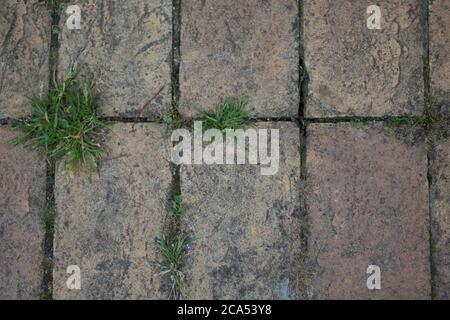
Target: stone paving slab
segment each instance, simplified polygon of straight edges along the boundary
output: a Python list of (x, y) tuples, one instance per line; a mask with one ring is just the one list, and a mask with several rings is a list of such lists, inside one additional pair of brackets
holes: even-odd
[[(307, 131), (307, 156), (306, 167), (308, 178), (307, 192), (310, 220), (309, 254), (312, 260), (313, 275), (309, 295), (314, 299), (430, 299), (429, 225), (426, 145), (419, 141), (407, 144), (395, 133), (380, 124), (366, 125), (360, 130), (348, 123), (332, 124), (311, 124)], [(368, 276), (366, 272), (369, 265), (378, 265), (381, 269), (381, 290), (369, 291), (366, 285)]]
[[(106, 116), (134, 117), (138, 115), (155, 119), (164, 114), (169, 112), (171, 104), (171, 59), (172, 37), (172, 0), (131, 0), (125, 1), (87, 0), (85, 1), (72, 1), (68, 3), (79, 5), (82, 14), (81, 30), (69, 30), (66, 25), (66, 19), (61, 19), (61, 27), (59, 59), (59, 70), (61, 74), (73, 62), (77, 62), (89, 74), (94, 77), (97, 84), (98, 95), (98, 103)], [(161, 86), (165, 86), (161, 94), (140, 113), (143, 105), (160, 90)]]
[(447, 104), (450, 114), (450, 106), (448, 106), (450, 102), (450, 37), (449, 33), (450, 27), (450, 2), (447, 0), (432, 0), (430, 7), (430, 47), (431, 83), (431, 89), (434, 103), (439, 104), (437, 105)]
[[(53, 286), (55, 299), (156, 299), (165, 297), (161, 292), (161, 280), (155, 240), (162, 232), (162, 226), (171, 187), (171, 172), (168, 158), (170, 154), (163, 136), (165, 128), (157, 124), (137, 124), (133, 130), (132, 124), (116, 124), (112, 128), (107, 144), (106, 160), (98, 174), (94, 174), (91, 183), (88, 175), (78, 175), (70, 179), (61, 164), (56, 176), (56, 197), (57, 217), (54, 247), (55, 262)], [(81, 272), (81, 290), (69, 290), (65, 284), (69, 276), (66, 272), (68, 265), (79, 265)]]
[(238, 0), (216, 1), (183, 0), (181, 4), (182, 26), (181, 34), (180, 99), (180, 111), (183, 116), (191, 118), (199, 115), (198, 108), (212, 110), (227, 96), (237, 97), (242, 94), (247, 95), (252, 115), (259, 117), (294, 117), (298, 115), (299, 103), (298, 76), (298, 9), (296, 0), (272, 0), (260, 1), (256, 0), (242, 1)]
[(351, 1), (319, 0), (308, 0), (303, 2), (304, 22), (305, 61), (309, 77), (309, 89), (305, 113), (308, 118), (320, 118), (350, 116), (381, 116), (416, 115), (421, 114), (423, 107), (423, 64), (426, 17), (427, 13), (426, 2), (419, 0), (386, 0), (381, 2), (381, 30), (368, 30), (367, 25), (367, 8), (375, 3), (371, 0)]
[(435, 297), (439, 299), (450, 299), (450, 137), (439, 143), (436, 148), (436, 158), (434, 162), (435, 170), (433, 175), (434, 191), (434, 195), (432, 204), (433, 232), (433, 247), (432, 249), (434, 261), (434, 278), (436, 290)]
[(45, 201), (46, 185), (46, 161), (33, 152), (21, 146), (13, 146), (8, 142), (19, 134), (4, 126), (0, 126), (0, 299), (39, 299), (41, 294), (43, 275), (42, 265), (44, 257), (43, 249), (44, 235), (43, 217)]
[[(183, 199), (188, 208), (184, 223), (195, 238), (187, 255), (187, 261), (184, 270), (186, 274), (186, 294), (189, 299), (293, 299), (297, 297), (295, 268), (298, 267), (296, 260), (300, 254), (300, 214), (298, 185), (300, 176), (299, 130), (293, 123), (272, 123), (272, 128), (280, 128), (280, 163), (279, 172), (272, 176), (261, 176), (259, 165), (203, 165), (181, 166), (181, 186)], [(271, 127), (266, 123), (258, 123), (257, 128)]]
[(26, 97), (42, 92), (49, 84), (49, 54), (51, 23), (50, 16), (44, 5), (31, 1), (3, 0), (0, 6), (0, 118), (14, 118), (25, 117), (31, 113), (31, 109), (27, 102)]

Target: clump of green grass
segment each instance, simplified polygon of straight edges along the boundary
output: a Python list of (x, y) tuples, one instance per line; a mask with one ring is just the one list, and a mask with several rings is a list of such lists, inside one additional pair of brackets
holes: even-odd
[(56, 35), (60, 33), (61, 30), (59, 26), (55, 25), (53, 25), (52, 28), (52, 34), (56, 34)]
[(56, 11), (61, 10), (65, 2), (65, 0), (45, 0), (43, 1), (45, 5), (49, 10)]
[(158, 238), (157, 241), (158, 248), (162, 256), (161, 266), (163, 270), (162, 275), (168, 275), (171, 283), (171, 287), (169, 293), (169, 298), (177, 299), (183, 297), (184, 275), (181, 270), (183, 263), (183, 256), (191, 239), (187, 236), (181, 227), (181, 220), (188, 208), (183, 203), (182, 196), (178, 194), (175, 194), (170, 204), (170, 208), (168, 214), (168, 223), (166, 227), (166, 233)]
[(245, 100), (242, 95), (235, 104), (231, 98), (226, 98), (223, 104), (217, 107), (215, 111), (211, 113), (204, 111), (200, 111), (202, 116), (203, 128), (204, 130), (213, 129), (225, 130), (226, 129), (241, 129), (246, 125), (251, 124), (253, 120), (250, 115), (245, 109), (246, 105)]
[(170, 219), (175, 220), (180, 220), (181, 218), (185, 213), (187, 209), (185, 205), (182, 203), (182, 199), (181, 195), (175, 195), (171, 203), (171, 208), (168, 215)]
[(62, 82), (54, 81), (54, 88), (50, 90), (46, 98), (41, 99), (37, 97), (29, 98), (33, 110), (31, 117), (18, 126), (23, 130), (23, 134), (10, 142), (14, 144), (26, 143), (33, 149), (41, 150), (50, 162), (59, 160), (63, 158), (67, 158), (67, 171), (71, 174), (82, 167), (86, 167), (91, 171), (97, 168), (102, 154), (100, 144), (96, 141), (100, 138), (101, 130), (106, 126), (106, 122), (102, 121), (94, 104), (92, 92), (93, 86), (91, 81), (85, 78), (78, 83), (79, 69), (75, 66), (71, 66), (68, 73)]
[(174, 298), (176, 299), (181, 297), (183, 293), (184, 275), (181, 271), (183, 260), (183, 254), (186, 249), (188, 242), (188, 238), (183, 236), (177, 237), (171, 241), (169, 240), (163, 235), (157, 239), (158, 247), (163, 257), (161, 264), (163, 268), (163, 274), (168, 274), (172, 283), (171, 288), (169, 294), (169, 298)]

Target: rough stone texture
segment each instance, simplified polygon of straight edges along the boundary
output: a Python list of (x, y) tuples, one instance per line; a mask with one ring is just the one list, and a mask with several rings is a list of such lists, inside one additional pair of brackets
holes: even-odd
[[(419, 141), (407, 145), (396, 135), (379, 123), (358, 129), (347, 123), (335, 124), (310, 124), (307, 133), (307, 144), (308, 202), (310, 217), (309, 253), (313, 261), (313, 277), (309, 294), (312, 299), (430, 299), (429, 226), (426, 145)], [(368, 266), (373, 264), (381, 267), (381, 290), (369, 291), (366, 286)]]
[(298, 77), (298, 46), (297, 42), (298, 26), (298, 9), (296, 0), (270, 0), (262, 1), (256, 0), (242, 1), (238, 0), (214, 1), (182, 0), (182, 7), (180, 87), (181, 92), (180, 109), (184, 117), (195, 117), (199, 115), (197, 108), (212, 110), (228, 96), (237, 97), (242, 94), (248, 97), (249, 109), (254, 116), (265, 117), (288, 117), (297, 115), (299, 102)]
[(450, 299), (450, 137), (446, 140), (439, 143), (436, 148), (435, 171), (433, 175), (433, 183), (434, 181), (433, 192), (434, 196), (432, 204), (433, 232), (433, 256), (435, 288), (436, 288), (435, 297), (439, 299)]
[(12, 118), (25, 117), (32, 112), (27, 102), (26, 97), (41, 93), (48, 86), (49, 76), (49, 52), (51, 23), (49, 15), (45, 7), (41, 4), (31, 1), (3, 0), (0, 6), (0, 118)]
[(82, 15), (81, 30), (69, 30), (65, 24), (67, 19), (61, 19), (61, 45), (59, 61), (60, 74), (67, 69), (71, 62), (77, 62), (97, 82), (98, 102), (105, 115), (110, 116), (134, 117), (140, 114), (141, 107), (164, 86), (164, 90), (153, 102), (146, 106), (141, 116), (145, 117), (156, 118), (169, 111), (171, 103), (171, 70), (172, 26), (172, 0), (130, 0), (126, 1), (87, 0), (70, 2), (80, 6)]
[[(191, 299), (291, 299), (297, 297), (296, 288), (295, 263), (300, 253), (300, 214), (298, 185), (300, 176), (299, 129), (291, 124), (278, 122), (271, 127), (280, 129), (280, 163), (279, 172), (272, 176), (261, 176), (259, 165), (203, 165), (181, 166), (181, 186), (183, 198), (188, 208), (185, 222), (190, 232), (195, 238), (189, 251), (185, 268), (187, 297)], [(268, 127), (268, 124), (259, 124), (258, 128)]]
[(42, 265), (43, 261), (43, 247), (44, 235), (43, 216), (45, 201), (46, 179), (46, 167), (45, 160), (33, 152), (21, 146), (13, 146), (8, 142), (19, 134), (6, 127), (0, 127), (0, 299), (39, 299), (42, 287), (43, 273)]
[(423, 42), (425, 38), (426, 12), (426, 2), (421, 0), (385, 0), (380, 4), (382, 19), (381, 24), (382, 30), (369, 30), (366, 24), (369, 16), (366, 12), (368, 6), (375, 3), (371, 0), (352, 1), (318, 0), (305, 0), (304, 5), (304, 28), (305, 60), (309, 77), (309, 90), (306, 107), (306, 116), (311, 118), (322, 117), (357, 116), (414, 115), (420, 114), (423, 108)]
[(431, 81), (431, 89), (434, 103), (439, 105), (446, 104), (449, 109), (449, 105), (450, 101), (450, 38), (449, 34), (450, 26), (450, 2), (447, 0), (434, 0), (431, 2), (430, 23), (430, 49)]
[[(165, 298), (161, 294), (161, 280), (155, 238), (162, 233), (162, 225), (170, 192), (171, 178), (170, 164), (168, 160), (169, 152), (165, 143), (163, 126), (152, 124), (139, 124), (132, 130), (132, 124), (115, 124), (107, 144), (106, 160), (98, 174), (94, 174), (90, 183), (88, 175), (78, 175), (70, 179), (61, 164), (56, 175), (56, 195), (57, 217), (54, 247), (55, 262), (54, 277), (54, 298), (59, 299), (150, 299)], [(70, 265), (78, 265), (81, 270), (81, 290), (69, 290), (66, 286), (67, 277), (66, 268)]]

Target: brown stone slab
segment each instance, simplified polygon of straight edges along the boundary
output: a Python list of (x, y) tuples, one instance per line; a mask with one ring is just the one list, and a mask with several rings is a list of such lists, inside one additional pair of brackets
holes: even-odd
[(27, 97), (44, 92), (49, 82), (49, 53), (51, 26), (50, 14), (44, 6), (34, 1), (3, 0), (0, 6), (0, 118), (14, 118), (25, 117), (31, 113), (31, 109), (27, 102)]
[(370, 0), (353, 1), (317, 0), (304, 0), (304, 25), (305, 61), (309, 77), (309, 89), (305, 112), (308, 118), (355, 116), (419, 115), (423, 109), (423, 65), (426, 18), (427, 12), (426, 3), (421, 0), (386, 0), (379, 4), (381, 11), (381, 30), (368, 30), (367, 21), (370, 15), (366, 13), (369, 6), (375, 3)]
[[(61, 20), (61, 33), (60, 38), (61, 48), (59, 52), (59, 69), (61, 73), (67, 69), (70, 63), (77, 62), (85, 72), (91, 75), (97, 83), (98, 99), (98, 104), (106, 116), (113, 116), (134, 117), (139, 115), (143, 117), (157, 118), (170, 111), (171, 102), (171, 66), (172, 30), (172, 0), (131, 0), (125, 1), (87, 0), (68, 2), (80, 6), (82, 19), (81, 24), (81, 30), (69, 30), (66, 24), (67, 14)], [(145, 107), (144, 112), (140, 114), (141, 107), (163, 87), (165, 87), (159, 96)]]
[(436, 147), (436, 158), (434, 162), (433, 184), (432, 214), (433, 224), (433, 246), (432, 250), (433, 254), (433, 258), (435, 290), (435, 298), (450, 300), (450, 139), (448, 138), (440, 142)]
[[(106, 159), (98, 174), (94, 174), (91, 182), (86, 174), (69, 178), (62, 164), (59, 168), (56, 177), (56, 198), (57, 216), (54, 246), (55, 264), (53, 285), (55, 299), (156, 299), (165, 297), (161, 292), (161, 280), (157, 248), (155, 242), (156, 237), (161, 236), (165, 209), (170, 194), (171, 176), (168, 145), (163, 137), (165, 128), (161, 125), (153, 124), (137, 124), (133, 130), (133, 124), (115, 124), (106, 145)], [(81, 290), (69, 290), (65, 284), (70, 275), (66, 273), (69, 265), (77, 265), (81, 272)]]
[[(300, 253), (300, 209), (298, 185), (300, 176), (299, 130), (294, 124), (276, 122), (271, 128), (280, 129), (280, 162), (278, 174), (270, 176), (261, 176), (259, 165), (197, 165), (181, 166), (181, 186), (183, 199), (188, 208), (185, 220), (186, 227), (194, 239), (189, 250), (185, 267), (187, 297), (191, 299), (295, 299), (297, 295), (296, 261)], [(270, 128), (268, 124), (259, 123), (258, 128)]]
[(450, 37), (449, 33), (450, 27), (450, 2), (446, 0), (433, 0), (430, 4), (430, 55), (431, 77), (431, 87), (433, 102), (439, 105), (450, 103)]
[(182, 26), (181, 34), (180, 101), (180, 113), (186, 117), (195, 117), (199, 115), (198, 108), (212, 110), (227, 96), (237, 97), (242, 94), (248, 97), (249, 109), (254, 116), (263, 117), (295, 117), (298, 113), (299, 100), (298, 79), (298, 9), (296, 0), (274, 0), (260, 1), (256, 0), (244, 1), (237, 0), (221, 1), (211, 1), (183, 0), (181, 4)]
[[(311, 124), (307, 131), (307, 149), (308, 201), (310, 221), (309, 254), (313, 263), (313, 274), (309, 296), (314, 299), (430, 299), (429, 225), (426, 145), (422, 142), (407, 143), (397, 134), (379, 123), (365, 126), (359, 130), (349, 123), (332, 124)], [(378, 265), (381, 270), (381, 289), (369, 291), (367, 287), (367, 269), (369, 265)]]
[(45, 201), (46, 181), (46, 161), (36, 153), (21, 146), (13, 146), (8, 142), (19, 134), (6, 127), (0, 127), (0, 299), (14, 300), (19, 299), (39, 299), (42, 291), (43, 271), (42, 265), (44, 257), (43, 248), (44, 234), (43, 217)]

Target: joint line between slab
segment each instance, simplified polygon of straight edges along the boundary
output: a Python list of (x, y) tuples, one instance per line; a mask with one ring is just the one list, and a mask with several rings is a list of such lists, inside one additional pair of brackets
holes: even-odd
[[(432, 103), (431, 88), (430, 52), (430, 16), (432, 0), (428, 0), (425, 2), (426, 10), (425, 32), (424, 51), (424, 63), (423, 67), (424, 87), (424, 110), (428, 107), (434, 108)], [(429, 230), (428, 228), (429, 236), (429, 249), (430, 277), (430, 298), (433, 300), (436, 296), (435, 270), (434, 255), (434, 243), (432, 226), (433, 222), (433, 215), (432, 211), (433, 207), (433, 180), (428, 179), (428, 192)], [(430, 173), (433, 177), (433, 172), (432, 159), (434, 159), (435, 153), (434, 140), (432, 136), (427, 136), (427, 177)], [(426, 104), (432, 104), (429, 106)]]
[[(46, 231), (44, 241), (43, 284), (42, 293), (43, 299), (49, 300), (53, 300), (53, 248), (54, 234), (50, 235)], [(51, 35), (49, 57), (49, 82), (48, 86), (49, 90), (54, 89), (54, 84), (53, 80), (57, 78), (57, 70), (59, 55), (59, 33), (53, 31), (59, 27), (60, 15), (58, 11), (53, 11), (50, 13), (51, 19), (50, 31)], [(47, 163), (46, 182), (46, 206), (45, 210), (53, 210), (51, 214), (55, 215), (55, 209), (51, 209), (55, 201), (54, 189), (55, 179), (55, 163)]]

